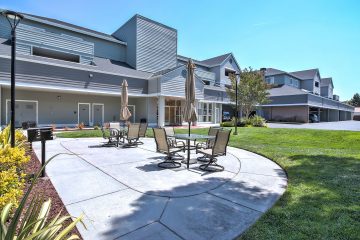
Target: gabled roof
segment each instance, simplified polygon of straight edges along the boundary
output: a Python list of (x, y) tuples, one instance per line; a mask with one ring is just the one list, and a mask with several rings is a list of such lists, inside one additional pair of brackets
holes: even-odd
[(266, 68), (265, 76), (267, 77), (270, 76), (280, 75), (284, 74), (289, 76), (292, 77), (293, 77), (299, 80), (303, 80), (298, 77), (292, 74), (278, 69), (272, 68)]
[(321, 81), (320, 85), (321, 87), (330, 85), (331, 83), (333, 89), (334, 87), (333, 82), (331, 77), (329, 78), (322, 78)]
[[(21, 13), (24, 17), (26, 19), (37, 22), (50, 25), (72, 31), (80, 33), (89, 35), (91, 36), (100, 38), (125, 45), (126, 45), (126, 43), (122, 41), (119, 40), (111, 35), (93, 30), (83, 27), (69, 23), (55, 19), (36, 15), (25, 13)], [(1, 12), (5, 11), (5, 9), (0, 9), (0, 13)]]
[[(194, 63), (198, 65), (207, 67), (209, 68), (221, 65), (222, 64), (229, 58), (231, 57), (234, 59), (235, 63), (240, 70), (240, 66), (237, 62), (235, 58), (232, 53), (228, 53), (223, 55), (222, 55), (207, 59), (202, 61), (196, 60), (193, 59)], [(189, 58), (184, 56), (178, 55), (177, 54), (177, 58), (181, 60), (187, 61)]]
[(269, 76), (281, 74), (286, 74), (286, 72), (284, 72), (284, 71), (272, 68), (266, 68), (265, 76)]
[[(200, 66), (209, 67), (208, 65), (203, 63), (203, 62), (198, 60), (192, 59), (195, 64)], [(187, 61), (191, 58), (187, 57), (181, 55), (177, 55), (177, 59), (184, 61)]]
[(268, 90), (268, 92), (270, 97), (275, 96), (279, 96), (296, 95), (301, 95), (306, 94), (309, 92), (302, 90), (286, 85), (280, 85), (282, 86), (275, 87)]
[(227, 53), (227, 54), (222, 55), (211, 58), (201, 61), (202, 63), (207, 65), (210, 66), (215, 66), (220, 65), (230, 56), (228, 55), (232, 55), (231, 53)]
[(314, 78), (317, 73), (318, 75), (319, 70), (317, 69), (308, 69), (310, 70), (306, 70), (291, 72), (289, 73), (303, 80), (312, 79)]

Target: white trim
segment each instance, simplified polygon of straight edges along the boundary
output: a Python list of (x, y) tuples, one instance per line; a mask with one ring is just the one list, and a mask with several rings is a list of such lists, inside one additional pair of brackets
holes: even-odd
[[(35, 102), (36, 104), (36, 123), (38, 126), (38, 101), (36, 100), (17, 100), (16, 98), (15, 103), (18, 102)], [(6, 99), (6, 111), (5, 116), (6, 114), (6, 120), (5, 124), (8, 124), (8, 118), (9, 120), (8, 111), (8, 102), (10, 102), (10, 99)]]
[(49, 25), (72, 31), (74, 31), (78, 33), (87, 35), (98, 38), (113, 42), (127, 46), (126, 45), (128, 44), (125, 42), (121, 41), (114, 38), (111, 38), (111, 36), (107, 36), (99, 34), (92, 32), (90, 32), (94, 30), (88, 29), (91, 31), (83, 30), (68, 26), (66, 26), (62, 24), (58, 24), (50, 21), (44, 20), (24, 14), (26, 19), (32, 20), (38, 22)]
[[(121, 93), (115, 92), (111, 92), (95, 90), (89, 90), (72, 88), (62, 87), (51, 87), (40, 85), (32, 84), (16, 83), (16, 87), (21, 89), (30, 90), (27, 88), (32, 88), (37, 90), (42, 89), (39, 91), (44, 90), (51, 90), (55, 92), (64, 92), (64, 93), (68, 92), (73, 93), (82, 93), (86, 94), (90, 93), (94, 93), (98, 95), (120, 96), (121, 96)], [(149, 95), (145, 94), (133, 94), (129, 93), (129, 97), (149, 97)], [(2, 81), (0, 81), (0, 86), (6, 86), (6, 87), (10, 86), (10, 83)]]
[[(122, 74), (114, 72), (113, 72), (106, 71), (95, 69), (99, 67), (95, 66), (78, 63), (72, 62), (68, 63), (75, 64), (82, 66), (86, 66), (85, 68), (83, 67), (75, 66), (60, 64), (53, 62), (40, 61), (38, 60), (21, 57), (21, 55), (20, 55), (16, 57), (16, 61), (21, 61), (35, 63), (66, 68), (75, 69), (77, 70), (88, 71), (107, 74), (110, 75), (126, 77), (139, 79), (148, 80), (152, 77), (151, 76), (145, 77), (136, 76), (132, 75)], [(0, 55), (1, 58), (11, 59), (11, 57), (7, 55)], [(51, 60), (60, 61), (64, 61), (62, 60), (53, 59)], [(38, 57), (40, 56), (30, 55), (33, 57)], [(137, 71), (139, 70), (135, 70), (133, 71)]]
[(88, 119), (89, 125), (91, 125), (91, 118), (90, 120), (91, 114), (90, 115), (91, 109), (91, 104), (89, 103), (84, 103), (78, 102), (78, 124), (80, 124), (79, 120), (79, 116), (80, 110), (79, 112), (80, 108), (80, 104), (87, 105), (89, 106), (89, 113), (88, 116), (89, 114)]
[(94, 111), (95, 113), (94, 108), (94, 106), (99, 105), (97, 106), (102, 106), (102, 125), (104, 122), (104, 104), (102, 103), (92, 103), (92, 124), (94, 124)]
[(136, 120), (135, 115), (136, 117), (136, 106), (134, 105), (128, 105), (128, 107), (133, 107), (133, 112), (131, 117), (133, 117), (133, 122), (134, 124)]

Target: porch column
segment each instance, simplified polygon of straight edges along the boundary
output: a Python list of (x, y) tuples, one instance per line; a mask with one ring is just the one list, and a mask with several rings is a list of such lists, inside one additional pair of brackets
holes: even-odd
[(163, 127), (165, 122), (165, 97), (161, 96), (159, 96), (158, 99), (158, 125), (159, 127)]
[(321, 121), (320, 110), (320, 109), (319, 107), (317, 113), (319, 119), (319, 123)]

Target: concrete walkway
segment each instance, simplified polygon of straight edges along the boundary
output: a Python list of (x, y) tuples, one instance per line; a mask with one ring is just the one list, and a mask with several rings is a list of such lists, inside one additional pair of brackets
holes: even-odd
[[(191, 169), (187, 170), (183, 167), (172, 170), (159, 169), (156, 164), (162, 160), (163, 155), (155, 152), (155, 144), (153, 139), (144, 139), (145, 144), (136, 148), (130, 149), (97, 147), (104, 140), (99, 138), (90, 139), (59, 139), (47, 142), (47, 158), (59, 153), (71, 153), (75, 155), (61, 155), (54, 159), (47, 167), (47, 173), (71, 215), (78, 216), (84, 212), (87, 231), (82, 226), (78, 226), (83, 239), (193, 239), (232, 239), (244, 232), (268, 209), (272, 206), (285, 190), (287, 185), (287, 179), (283, 170), (275, 163), (263, 157), (240, 149), (228, 148), (227, 156), (219, 158), (219, 164), (225, 166), (225, 171), (217, 173), (206, 173), (199, 170), (197, 164), (191, 165)], [(40, 144), (34, 144), (34, 148), (40, 159)]]
[(339, 121), (337, 122), (328, 122), (312, 123), (296, 124), (286, 123), (268, 123), (269, 128), (289, 128), (306, 129), (327, 130), (335, 130), (356, 131), (360, 131), (360, 121)]

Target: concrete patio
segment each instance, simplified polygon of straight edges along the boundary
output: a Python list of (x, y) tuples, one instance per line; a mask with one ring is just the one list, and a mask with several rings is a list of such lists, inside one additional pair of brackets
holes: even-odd
[[(59, 153), (69, 153), (74, 155), (61, 155), (54, 159), (47, 167), (47, 173), (71, 215), (76, 217), (84, 212), (87, 231), (79, 224), (78, 229), (84, 239), (232, 239), (244, 232), (266, 211), (270, 208), (285, 191), (287, 184), (286, 174), (277, 164), (263, 157), (244, 150), (229, 147), (227, 156), (219, 158), (219, 164), (225, 166), (225, 171), (216, 173), (206, 173), (198, 169), (199, 164), (193, 164), (189, 170), (184, 167), (171, 170), (158, 168), (157, 163), (162, 161), (163, 155), (155, 152), (155, 143), (153, 139), (144, 139), (144, 145), (130, 149), (97, 147), (104, 140), (100, 138), (88, 138), (86, 139), (58, 139), (47, 142), (47, 158)], [(40, 143), (34, 143), (34, 148), (40, 160)]]

